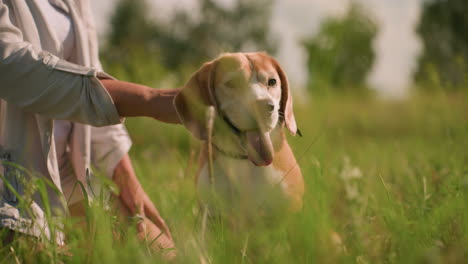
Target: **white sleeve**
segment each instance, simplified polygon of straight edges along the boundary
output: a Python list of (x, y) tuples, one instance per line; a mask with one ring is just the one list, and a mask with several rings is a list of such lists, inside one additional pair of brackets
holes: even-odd
[(40, 114), (55, 119), (64, 119), (96, 126), (102, 126), (120, 123), (120, 118), (111, 97), (98, 78), (113, 78), (93, 68), (80, 66), (60, 59), (49, 53), (35, 49), (31, 44), (23, 40), (21, 31), (10, 22), (8, 7), (0, 0), (0, 98), (21, 108), (25, 111)]
[(91, 127), (91, 157), (92, 165), (101, 171), (103, 171), (108, 178), (112, 179), (116, 166), (129, 151), (132, 143), (127, 131), (122, 123), (117, 125), (102, 127)]

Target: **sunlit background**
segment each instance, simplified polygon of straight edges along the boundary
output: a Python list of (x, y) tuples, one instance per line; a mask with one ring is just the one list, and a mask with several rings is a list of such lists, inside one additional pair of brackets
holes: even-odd
[[(216, 218), (209, 219), (206, 226), (194, 183), (200, 142), (192, 137), (185, 127), (157, 122), (149, 118), (127, 118), (125, 124), (133, 141), (130, 156), (142, 185), (170, 227), (179, 256), (174, 263), (467, 263), (468, 249), (468, 60), (468, 0), (364, 0), (360, 1), (334, 0), (187, 0), (180, 1), (92, 0), (100, 39), (102, 63), (105, 71), (120, 79), (144, 84), (156, 88), (180, 88), (202, 64), (215, 58), (222, 52), (265, 50), (278, 59), (291, 80), (294, 91), (294, 114), (304, 137), (287, 136), (305, 180), (304, 207), (296, 214), (279, 206), (261, 213), (249, 222), (242, 210), (227, 217), (226, 221)], [(49, 245), (39, 259), (30, 246), (0, 248), (1, 259), (8, 263), (161, 263), (159, 251), (155, 253), (131, 236), (134, 225), (116, 223), (116, 218), (105, 209), (99, 214), (92, 213), (98, 206), (87, 211), (88, 229), (79, 229), (68, 223), (68, 246), (71, 257), (57, 253), (57, 247)], [(273, 202), (280, 201), (281, 196), (268, 196)], [(250, 200), (239, 207), (249, 210)]]
[[(397, 96), (405, 95), (413, 80), (412, 76), (417, 66), (417, 59), (421, 52), (421, 41), (416, 30), (421, 14), (423, 0), (363, 0), (359, 1), (341, 0), (277, 0), (275, 1), (261, 1), (265, 9), (270, 9), (268, 22), (264, 26), (269, 28), (275, 37), (274, 41), (277, 45), (277, 57), (286, 69), (291, 80), (297, 89), (305, 86), (309, 80), (307, 68), (307, 52), (302, 44), (303, 40), (310, 38), (317, 34), (323, 21), (330, 17), (343, 17), (352, 3), (360, 3), (362, 7), (378, 26), (379, 30), (372, 40), (372, 46), (376, 53), (375, 58), (366, 78), (366, 82), (384, 95)], [(159, 0), (147, 0), (148, 9), (146, 15), (151, 19), (169, 22), (181, 9), (197, 19), (202, 19), (200, 7), (203, 1), (195, 0), (164, 1)], [(102, 0), (100, 1), (91, 1), (95, 14), (98, 31), (101, 37), (101, 41), (105, 41), (111, 29), (110, 20), (115, 11), (118, 0)], [(236, 0), (212, 0), (222, 8), (234, 8), (237, 2)], [(232, 34), (236, 34), (234, 28)], [(262, 5), (257, 6), (261, 9)]]

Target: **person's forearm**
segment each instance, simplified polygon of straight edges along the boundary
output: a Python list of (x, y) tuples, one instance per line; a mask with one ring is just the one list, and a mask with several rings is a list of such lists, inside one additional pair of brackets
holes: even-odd
[(122, 81), (107, 79), (103, 79), (101, 82), (112, 97), (120, 116), (125, 117), (148, 116), (167, 123), (181, 123), (173, 104), (173, 100), (175, 96), (179, 91), (178, 89), (172, 89), (168, 90), (164, 89), (153, 89), (146, 86)]
[(156, 208), (143, 189), (137, 178), (131, 162), (130, 158), (127, 153), (117, 165), (114, 172), (113, 179), (120, 191), (119, 198), (131, 214), (141, 214), (149, 219), (170, 238), (172, 238), (168, 227)]

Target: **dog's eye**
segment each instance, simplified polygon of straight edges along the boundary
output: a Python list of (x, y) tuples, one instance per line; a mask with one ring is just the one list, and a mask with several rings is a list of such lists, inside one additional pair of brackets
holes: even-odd
[(276, 79), (272, 79), (274, 78), (268, 80), (268, 86), (271, 87), (275, 86), (277, 82)]

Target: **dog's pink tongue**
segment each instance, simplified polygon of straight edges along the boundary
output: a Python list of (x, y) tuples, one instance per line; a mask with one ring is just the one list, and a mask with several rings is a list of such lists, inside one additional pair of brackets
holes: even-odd
[(250, 131), (246, 133), (247, 145), (247, 153), (249, 160), (253, 162), (257, 166), (267, 166), (271, 164), (273, 159), (273, 148), (269, 133), (264, 133), (260, 131)]

